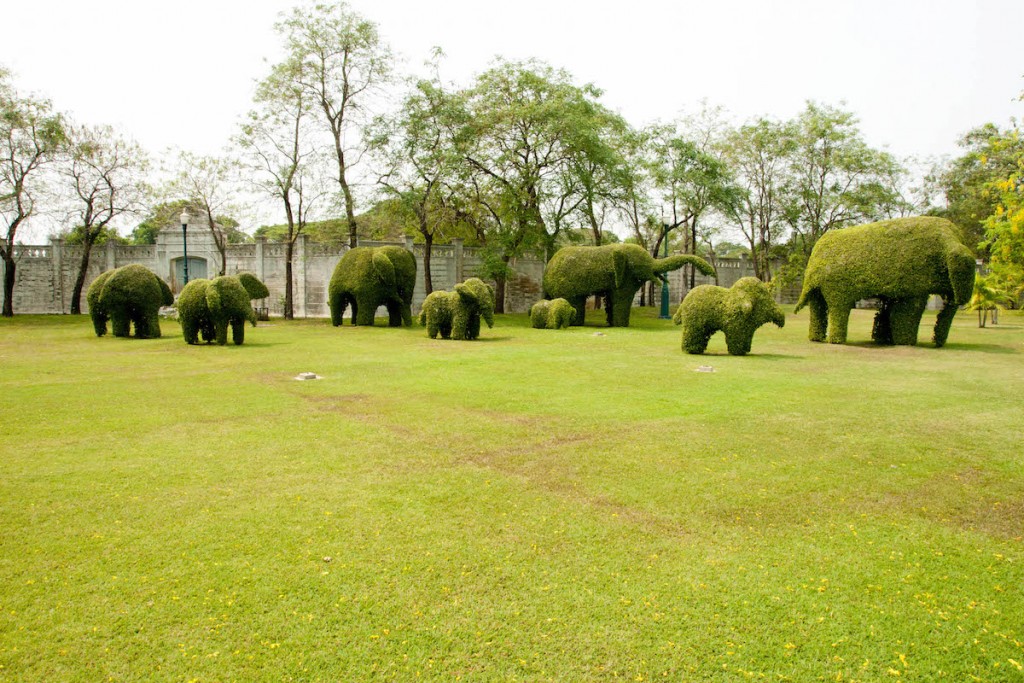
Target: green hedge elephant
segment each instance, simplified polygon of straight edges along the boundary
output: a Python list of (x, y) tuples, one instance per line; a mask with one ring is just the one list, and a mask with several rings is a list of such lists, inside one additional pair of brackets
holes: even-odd
[(755, 331), (764, 324), (772, 323), (781, 328), (785, 326), (785, 314), (773, 299), (768, 287), (756, 277), (740, 278), (731, 288), (708, 285), (701, 285), (691, 290), (680, 305), (673, 319), (674, 323), (683, 325), (682, 349), (689, 354), (703, 354), (712, 335), (719, 330), (724, 332), (729, 354), (741, 356), (749, 353)]
[(256, 316), (250, 304), (250, 293), (237, 276), (221, 276), (211, 280), (199, 279), (189, 281), (178, 297), (178, 315), (184, 339), (189, 344), (197, 344), (200, 336), (207, 343), (214, 341), (223, 346), (227, 341), (227, 328), (231, 326), (233, 342), (238, 346), (244, 343), (245, 321), (256, 326)]
[(493, 287), (477, 278), (471, 278), (455, 286), (455, 292), (436, 291), (427, 296), (423, 303), (419, 319), (420, 324), (426, 326), (429, 338), (436, 338), (439, 333), (444, 339), (473, 340), (479, 336), (481, 317), (489, 327), (493, 327), (493, 315), (495, 304), (495, 292)]
[(536, 329), (564, 329), (569, 327), (575, 317), (576, 312), (572, 305), (564, 298), (558, 298), (551, 300), (540, 300), (530, 308), (530, 315), (532, 327)]
[(608, 301), (606, 308), (608, 326), (628, 326), (631, 308), (637, 291), (648, 281), (656, 279), (666, 280), (665, 273), (675, 270), (686, 264), (692, 264), (704, 274), (711, 275), (715, 270), (701, 258), (690, 255), (676, 255), (657, 260), (640, 246), (632, 244), (614, 244), (595, 247), (582, 246), (564, 247), (555, 253), (547, 265), (543, 281), (545, 296), (549, 298), (566, 298), (575, 310), (574, 325), (584, 324), (586, 298), (592, 295), (603, 295)]
[(969, 301), (972, 293), (976, 268), (974, 256), (961, 241), (958, 228), (947, 220), (930, 216), (890, 220), (832, 231), (821, 237), (813, 249), (805, 272), (802, 293), (795, 310), (810, 306), (810, 340), (845, 344), (850, 313), (858, 300), (873, 297), (881, 298), (882, 306), (875, 319), (872, 337), (879, 344), (916, 345), (920, 322), (930, 294), (942, 296), (944, 306), (937, 316), (932, 339), (938, 348), (945, 344), (957, 307)]
[(169, 285), (143, 265), (133, 264), (102, 273), (93, 281), (87, 293), (90, 316), (97, 336), (106, 335), (106, 322), (110, 320), (113, 336), (118, 337), (129, 337), (133, 326), (136, 338), (157, 338), (161, 336), (159, 321), (159, 308), (175, 303)]
[(417, 267), (414, 255), (406, 249), (395, 246), (378, 247), (359, 247), (348, 250), (337, 265), (330, 281), (328, 294), (332, 325), (341, 326), (344, 313), (348, 305), (352, 305), (352, 324), (373, 326), (376, 309), (383, 304), (386, 308), (389, 316), (389, 326), (394, 327), (412, 325), (411, 306), (415, 284)]

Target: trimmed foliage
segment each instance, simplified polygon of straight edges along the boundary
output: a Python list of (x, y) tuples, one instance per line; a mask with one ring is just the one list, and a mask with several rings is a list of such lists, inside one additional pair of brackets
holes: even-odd
[(114, 337), (129, 337), (133, 326), (136, 338), (156, 338), (161, 336), (158, 313), (160, 308), (175, 303), (169, 285), (143, 265), (133, 264), (102, 273), (91, 285), (86, 297), (97, 336), (106, 334), (106, 321), (110, 321)]
[(530, 316), (533, 327), (537, 329), (564, 329), (570, 326), (575, 316), (575, 309), (565, 298), (558, 298), (553, 300), (540, 300), (531, 307)]
[(226, 344), (228, 325), (232, 330), (232, 340), (237, 346), (244, 343), (244, 325), (247, 320), (255, 327), (256, 317), (250, 303), (251, 292), (244, 287), (238, 276), (220, 276), (212, 280), (200, 279), (190, 281), (178, 296), (178, 315), (185, 341), (190, 344), (198, 343), (200, 335), (205, 343), (215, 342), (220, 345)]
[(729, 289), (712, 285), (702, 285), (691, 290), (679, 307), (673, 319), (676, 324), (683, 324), (682, 349), (689, 354), (701, 354), (705, 351), (711, 336), (721, 329), (725, 334), (729, 354), (741, 356), (750, 352), (754, 332), (761, 326), (770, 322), (781, 328), (785, 323), (785, 315), (773, 299), (767, 286), (757, 278), (747, 277), (740, 279)]
[(250, 300), (264, 299), (270, 296), (269, 290), (264, 283), (257, 278), (254, 274), (246, 272), (242, 272), (235, 275), (248, 293)]
[(330, 281), (328, 294), (333, 326), (341, 326), (346, 307), (352, 305), (352, 325), (373, 325), (377, 308), (383, 304), (387, 309), (390, 327), (408, 326), (412, 324), (411, 304), (415, 285), (417, 268), (415, 258), (411, 252), (401, 247), (393, 246), (378, 247), (359, 247), (348, 250), (337, 265)]
[(704, 260), (692, 255), (676, 255), (657, 260), (640, 246), (632, 244), (612, 244), (597, 247), (583, 246), (565, 247), (556, 252), (547, 265), (543, 283), (545, 296), (565, 298), (575, 309), (574, 325), (583, 325), (586, 299), (593, 294), (606, 297), (607, 322), (609, 326), (628, 326), (631, 307), (637, 291), (648, 281), (655, 279), (665, 279), (665, 273), (675, 270), (686, 264), (692, 264), (702, 273), (711, 275), (715, 270)]
[(846, 228), (827, 233), (815, 244), (804, 275), (803, 290), (795, 311), (809, 305), (811, 311), (809, 337), (811, 341), (845, 343), (850, 312), (858, 300), (873, 297), (881, 299), (881, 307), (875, 317), (872, 339), (879, 344), (913, 345), (917, 343), (918, 328), (929, 297), (932, 293), (942, 297), (944, 305), (937, 317), (932, 338), (937, 348), (945, 344), (957, 307), (969, 301), (975, 278), (975, 260), (970, 251), (961, 243), (958, 229), (948, 220), (932, 217), (918, 217), (891, 220)]
[(493, 315), (495, 303), (495, 292), (493, 287), (477, 278), (471, 278), (455, 286), (455, 292), (436, 291), (427, 296), (423, 303), (419, 319), (420, 324), (427, 327), (428, 336), (433, 339), (439, 334), (445, 339), (472, 340), (479, 336), (481, 317), (486, 322), (488, 327), (493, 327)]

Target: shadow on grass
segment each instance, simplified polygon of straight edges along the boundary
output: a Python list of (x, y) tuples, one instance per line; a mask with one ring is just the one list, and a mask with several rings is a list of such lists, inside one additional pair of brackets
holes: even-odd
[(763, 360), (771, 362), (788, 361), (798, 361), (806, 359), (807, 356), (791, 354), (757, 353), (752, 352), (742, 356), (733, 356), (727, 352), (706, 352), (702, 354), (685, 354), (687, 358), (694, 359), (698, 359), (703, 357), (710, 358), (734, 358), (749, 359), (750, 363), (759, 360)]
[(1012, 347), (997, 344), (947, 343), (943, 348), (955, 350), (972, 351), (991, 354), (1016, 354), (1021, 352)]

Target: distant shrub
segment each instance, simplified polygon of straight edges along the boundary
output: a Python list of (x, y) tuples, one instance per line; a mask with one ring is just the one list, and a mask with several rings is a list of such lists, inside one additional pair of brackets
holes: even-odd
[(352, 305), (352, 325), (373, 325), (376, 309), (382, 305), (386, 307), (389, 317), (389, 326), (412, 325), (411, 303), (415, 286), (417, 265), (414, 256), (409, 250), (395, 246), (378, 247), (359, 247), (348, 250), (337, 265), (329, 284), (328, 298), (333, 326), (341, 326), (346, 307)]
[(97, 336), (106, 334), (106, 320), (110, 321), (114, 337), (129, 337), (133, 326), (136, 338), (155, 338), (161, 336), (158, 313), (161, 307), (171, 305), (175, 302), (169, 286), (143, 265), (133, 264), (102, 273), (91, 285), (86, 297)]
[(539, 329), (565, 329), (571, 325), (575, 315), (575, 309), (565, 298), (558, 298), (553, 300), (541, 300), (534, 304), (530, 311), (531, 322), (533, 327)]
[(740, 279), (729, 289), (712, 285), (702, 285), (691, 290), (680, 305), (673, 319), (675, 323), (683, 325), (682, 349), (691, 354), (703, 354), (711, 337), (717, 331), (724, 331), (728, 350), (731, 355), (745, 355), (750, 352), (753, 335), (759, 327), (770, 322), (782, 328), (785, 323), (785, 315), (773, 299), (767, 286), (754, 276)]
[(810, 306), (810, 340), (845, 343), (850, 312), (858, 300), (877, 297), (882, 301), (874, 322), (872, 336), (877, 343), (916, 345), (919, 326), (929, 295), (940, 295), (945, 303), (935, 322), (933, 339), (937, 347), (944, 345), (958, 306), (968, 302), (972, 293), (976, 268), (973, 254), (961, 243), (959, 230), (949, 220), (933, 217), (915, 217), (890, 220), (832, 231), (821, 237), (812, 251), (804, 276), (803, 290), (795, 311)]
[(426, 326), (429, 338), (436, 338), (439, 333), (443, 339), (472, 340), (479, 337), (481, 317), (489, 327), (493, 327), (493, 314), (495, 303), (495, 293), (493, 287), (477, 278), (471, 278), (455, 286), (455, 292), (436, 291), (427, 296), (423, 303), (419, 319), (420, 324)]

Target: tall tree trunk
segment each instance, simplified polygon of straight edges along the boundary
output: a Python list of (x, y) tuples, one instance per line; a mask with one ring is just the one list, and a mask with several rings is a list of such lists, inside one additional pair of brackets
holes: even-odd
[(285, 298), (283, 315), (285, 319), (290, 320), (294, 319), (293, 282), (293, 251), (294, 243), (292, 239), (288, 239), (286, 246), (285, 280)]
[(505, 297), (507, 278), (506, 274), (508, 264), (511, 260), (509, 256), (505, 255), (501, 259), (506, 269), (499, 275), (495, 277), (495, 313), (505, 313)]
[(9, 245), (4, 251), (3, 256), (3, 260), (5, 264), (5, 272), (3, 288), (4, 296), (4, 300), (2, 314), (3, 317), (13, 317), (13, 293), (15, 282), (15, 274), (16, 264), (13, 255), (13, 247)]
[(86, 230), (83, 246), (83, 254), (80, 263), (79, 269), (74, 286), (71, 299), (70, 313), (76, 315), (81, 314), (81, 297), (89, 265), (91, 250), (95, 241), (95, 237), (91, 237), (91, 231)]
[(425, 296), (430, 295), (433, 290), (432, 286), (431, 263), (433, 239), (433, 235), (428, 231), (424, 231), (424, 253), (423, 257), (424, 267), (424, 284)]

